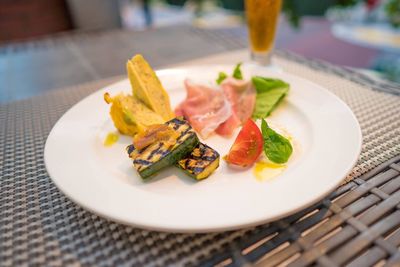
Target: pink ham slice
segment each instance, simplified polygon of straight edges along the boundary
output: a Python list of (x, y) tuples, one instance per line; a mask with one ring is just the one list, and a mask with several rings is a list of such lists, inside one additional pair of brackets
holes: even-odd
[(230, 77), (225, 79), (221, 85), (221, 87), (226, 97), (231, 105), (232, 111), (232, 115), (223, 123), (216, 129), (216, 133), (224, 136), (228, 136), (232, 135), (233, 131), (243, 123), (249, 118), (251, 117), (255, 105), (256, 97), (256, 90), (249, 81), (240, 80)]
[(225, 97), (223, 91), (214, 89), (203, 85), (195, 84), (188, 80), (185, 80), (185, 85), (187, 93), (187, 97), (175, 110), (176, 115), (183, 115), (189, 122), (194, 129), (204, 138), (208, 137), (211, 134), (218, 128), (220, 124), (226, 121), (232, 114), (231, 105)]
[(231, 136), (234, 130), (241, 125), (242, 122), (240, 120), (237, 116), (237, 115), (233, 113), (226, 121), (219, 125), (219, 126), (215, 131), (217, 134), (228, 137)]

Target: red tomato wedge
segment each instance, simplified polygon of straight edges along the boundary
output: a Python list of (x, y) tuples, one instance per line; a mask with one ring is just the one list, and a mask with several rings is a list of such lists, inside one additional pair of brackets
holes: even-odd
[(263, 150), (263, 139), (261, 131), (252, 119), (248, 119), (244, 125), (236, 138), (234, 143), (231, 148), (228, 155), (226, 155), (224, 159), (230, 164), (237, 165), (242, 167), (246, 167), (252, 165), (259, 157)]

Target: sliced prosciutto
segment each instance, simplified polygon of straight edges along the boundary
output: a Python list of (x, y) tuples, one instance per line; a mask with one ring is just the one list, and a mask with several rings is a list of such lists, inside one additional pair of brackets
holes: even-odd
[(256, 90), (249, 81), (240, 80), (230, 77), (225, 79), (221, 85), (223, 91), (225, 96), (231, 104), (232, 112), (231, 116), (216, 129), (216, 133), (226, 136), (230, 136), (236, 128), (246, 121), (251, 117), (255, 105), (256, 99)]
[(195, 84), (189, 80), (185, 80), (185, 85), (187, 93), (187, 97), (175, 110), (176, 115), (183, 115), (189, 122), (192, 127), (204, 138), (208, 137), (211, 134), (218, 128), (220, 124), (226, 121), (232, 114), (231, 104), (224, 95), (223, 91), (211, 88), (203, 85)]

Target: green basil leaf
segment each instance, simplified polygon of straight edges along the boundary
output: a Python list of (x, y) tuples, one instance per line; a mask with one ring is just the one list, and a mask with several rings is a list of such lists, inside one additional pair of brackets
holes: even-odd
[(218, 77), (216, 80), (216, 82), (218, 85), (222, 83), (223, 79), (224, 80), (229, 76), (224, 72), (219, 72)]
[(256, 89), (257, 93), (265, 93), (273, 89), (280, 88), (287, 88), (287, 91), (290, 86), (289, 84), (279, 79), (276, 79), (258, 76), (253, 76), (252, 78), (252, 82)]
[(240, 68), (242, 64), (241, 62), (236, 65), (232, 75), (234, 78), (242, 80), (243, 78), (242, 73)]
[(292, 145), (291, 145), (290, 141), (270, 128), (267, 123), (263, 118), (262, 121), (261, 128), (264, 141), (264, 151), (269, 160), (275, 163), (282, 164), (287, 162), (293, 151)]
[(264, 118), (270, 115), (271, 113), (278, 105), (287, 93), (290, 87), (287, 83), (281, 80), (277, 79), (266, 78), (257, 76), (251, 78), (257, 92), (256, 101), (255, 107), (252, 116), (254, 118)]

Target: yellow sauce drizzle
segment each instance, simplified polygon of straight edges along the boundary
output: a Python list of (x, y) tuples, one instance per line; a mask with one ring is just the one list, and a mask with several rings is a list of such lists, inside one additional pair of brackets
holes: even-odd
[(257, 180), (262, 181), (269, 180), (277, 176), (283, 172), (285, 170), (286, 166), (285, 164), (278, 164), (270, 162), (260, 161), (256, 162), (255, 166), (253, 169), (253, 173), (255, 176)]
[(103, 144), (108, 147), (111, 146), (116, 143), (119, 139), (119, 135), (116, 133), (111, 133), (113, 132), (109, 133), (108, 134), (105, 139)]

